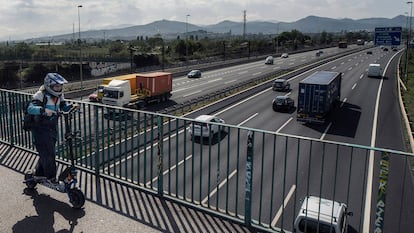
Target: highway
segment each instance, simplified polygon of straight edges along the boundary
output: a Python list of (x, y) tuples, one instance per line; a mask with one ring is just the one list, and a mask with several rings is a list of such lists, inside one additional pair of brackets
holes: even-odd
[[(349, 218), (351, 232), (364, 232), (367, 225), (373, 230), (376, 217), (376, 201), (379, 183), (379, 153), (375, 157), (364, 150), (353, 149), (343, 146), (323, 145), (308, 139), (324, 140), (405, 151), (406, 147), (398, 102), (396, 71), (398, 53), (372, 47), (373, 55), (363, 51), (332, 61), (296, 76), (289, 78), (292, 87), (290, 92), (274, 92), (270, 87), (237, 103), (228, 106), (213, 114), (225, 120), (228, 125), (238, 125), (239, 129), (227, 127), (220, 134), (209, 140), (191, 140), (183, 125), (192, 126), (189, 120), (167, 121), (164, 125), (164, 137), (163, 185), (165, 190), (180, 199), (184, 198), (212, 209), (219, 209), (234, 215), (243, 216), (245, 207), (246, 155), (247, 132), (250, 127), (264, 132), (255, 134), (253, 177), (252, 218), (270, 226), (290, 230), (301, 201), (306, 195), (316, 195), (348, 203), (348, 209), (355, 215)], [(334, 71), (343, 73), (341, 92), (341, 105), (329, 116), (326, 124), (320, 125), (303, 124), (296, 121), (296, 111), (285, 113), (274, 112), (270, 104), (275, 95), (290, 95), (297, 102), (297, 89), (299, 81), (318, 70)], [(101, 157), (103, 171), (151, 189), (157, 189), (158, 181), (157, 172), (158, 166), (156, 158), (159, 143), (156, 132), (140, 130), (140, 134), (114, 147), (108, 147)], [(262, 61), (205, 72), (201, 78), (176, 77), (173, 81), (173, 102), (183, 102), (198, 98), (235, 83), (280, 69), (288, 69), (311, 60), (315, 61), (324, 57), (316, 57), (314, 52), (290, 55), (288, 59), (276, 58), (274, 65), (265, 65)], [(414, 195), (414, 189), (409, 181), (410, 176), (405, 159), (391, 155), (390, 162), (389, 187), (384, 229), (389, 232), (397, 226), (404, 230), (409, 221), (401, 222), (412, 214), (410, 209), (414, 204), (407, 196)], [(110, 134), (103, 134), (102, 144), (110, 142), (112, 136), (124, 134), (134, 127), (129, 122), (115, 121), (103, 118), (99, 107), (95, 113), (89, 105), (85, 105), (82, 116), (90, 123), (84, 131), (84, 136), (93, 135), (96, 128), (109, 129)], [(383, 79), (369, 78), (365, 74), (369, 63), (380, 63), (385, 70)], [(145, 124), (153, 125), (157, 120), (150, 112), (133, 115), (132, 119), (149, 119)], [(342, 51), (336, 48), (324, 49), (324, 56)], [(117, 154), (116, 158), (107, 163), (108, 153)], [(87, 156), (83, 161), (93, 164), (96, 160)], [(97, 112), (100, 119), (95, 123), (94, 116)], [(266, 132), (276, 132), (280, 135), (276, 137)], [(134, 145), (139, 148), (127, 153)], [(366, 200), (371, 203), (370, 208), (365, 205)]]
[[(349, 148), (311, 143), (308, 139), (336, 141), (405, 151), (402, 127), (395, 127), (401, 118), (397, 106), (395, 63), (389, 60), (398, 56), (396, 52), (386, 52), (375, 47), (372, 55), (361, 52), (344, 57), (289, 79), (292, 89), (289, 93), (274, 92), (269, 88), (240, 102), (230, 106), (214, 114), (225, 120), (227, 124), (242, 127), (238, 129), (226, 127), (224, 131), (210, 140), (191, 140), (185, 130), (176, 127), (179, 123), (169, 122), (166, 127), (175, 129), (163, 140), (164, 148), (168, 145), (168, 151), (163, 162), (164, 188), (178, 197), (188, 199), (206, 206), (239, 215), (244, 213), (244, 189), (246, 169), (245, 151), (247, 138), (247, 127), (283, 134), (277, 137), (258, 132), (255, 136), (255, 145), (263, 145), (254, 149), (253, 186), (252, 208), (254, 219), (290, 230), (300, 202), (308, 194), (326, 197), (348, 203), (349, 210), (355, 214), (350, 219), (351, 232), (362, 232), (367, 224), (363, 221), (369, 216), (371, 230), (374, 226), (376, 193), (378, 188), (379, 157), (372, 157), (363, 150), (356, 149), (350, 153)], [(295, 110), (288, 113), (275, 113), (271, 107), (271, 101), (277, 95), (290, 95), (297, 103), (297, 90), (298, 82), (317, 70), (329, 70), (343, 73), (341, 95), (342, 105), (330, 115), (326, 124), (317, 126), (298, 123), (295, 118)], [(201, 79), (193, 80), (178, 78), (174, 80), (174, 85), (187, 85), (183, 87), (174, 89), (173, 99), (178, 101), (204, 94), (226, 84), (226, 80), (242, 79), (263, 71), (277, 67), (278, 58), (273, 66), (266, 66), (260, 62), (238, 67), (227, 68), (205, 73)], [(157, 164), (153, 157), (158, 146), (156, 142), (141, 148), (139, 152), (106, 165), (106, 172), (119, 174), (147, 187), (157, 188)], [(402, 223), (390, 221), (391, 216), (408, 211), (404, 209), (401, 202), (406, 196), (402, 194), (402, 187), (406, 187), (410, 193), (413, 189), (412, 184), (404, 186), (404, 166), (403, 158), (391, 157), (392, 166), (402, 166), (395, 168), (396, 173), (390, 173), (390, 188), (388, 195), (394, 198), (388, 200), (387, 211), (388, 218), (384, 229), (392, 229)], [(386, 70), (384, 79), (366, 78), (366, 70), (369, 63), (380, 63)], [(294, 60), (280, 59), (288, 65), (293, 65)], [(364, 206), (366, 200), (372, 204), (368, 211)], [(300, 136), (300, 139), (288, 138), (282, 135)], [(144, 138), (153, 139), (157, 136), (144, 134)], [(302, 61), (306, 60), (304, 55), (297, 55)], [(309, 57), (315, 54), (309, 52)], [(131, 166), (137, 170), (131, 171)]]

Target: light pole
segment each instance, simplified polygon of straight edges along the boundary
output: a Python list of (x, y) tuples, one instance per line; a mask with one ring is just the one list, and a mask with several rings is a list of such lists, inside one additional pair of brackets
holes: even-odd
[(408, 51), (409, 41), (409, 37), (408, 20), (408, 12), (405, 12), (406, 18), (406, 29), (407, 33), (406, 46), (405, 61), (404, 74), (405, 82), (407, 85), (408, 77)]
[(80, 20), (80, 8), (82, 8), (82, 5), (79, 5), (77, 6), (78, 10), (78, 20), (79, 26), (78, 24), (79, 34), (79, 42), (78, 40), (79, 46), (79, 59), (80, 65), (79, 63), (80, 71), (81, 88), (82, 91), (83, 89), (83, 79), (82, 62), (82, 58), (81, 41), (81, 37)]
[(187, 68), (188, 66), (188, 17), (191, 15), (187, 14), (186, 17), (186, 60), (185, 58), (186, 62)]
[(409, 50), (411, 42), (411, 35), (412, 19), (412, 6), (413, 2), (411, 1), (407, 1), (407, 4), (410, 4), (410, 9), (411, 7), (410, 14), (410, 20), (408, 36), (406, 55), (406, 85), (408, 82), (408, 64), (409, 54)]

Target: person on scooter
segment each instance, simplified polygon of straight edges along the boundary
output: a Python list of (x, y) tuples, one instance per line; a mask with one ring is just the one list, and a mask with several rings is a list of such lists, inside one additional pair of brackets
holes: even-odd
[(48, 73), (44, 79), (44, 83), (32, 97), (32, 100), (27, 109), (28, 113), (34, 115), (36, 123), (32, 129), (33, 141), (39, 156), (39, 159), (34, 172), (34, 176), (43, 176), (53, 183), (59, 183), (56, 179), (57, 168), (55, 158), (55, 149), (57, 138), (58, 113), (60, 110), (67, 111), (73, 106), (71, 104), (67, 104), (64, 98), (63, 91), (63, 85), (69, 82), (58, 73)]

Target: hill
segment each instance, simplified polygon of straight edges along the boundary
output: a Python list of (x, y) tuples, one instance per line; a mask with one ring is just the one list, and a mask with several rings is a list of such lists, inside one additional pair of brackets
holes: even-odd
[[(246, 34), (276, 34), (285, 31), (298, 30), (304, 33), (319, 33), (323, 31), (327, 32), (360, 31), (374, 31), (375, 27), (396, 27), (400, 26), (404, 28), (408, 17), (401, 15), (391, 19), (385, 18), (372, 18), (353, 20), (355, 19), (337, 19), (314, 16), (309, 16), (294, 22), (266, 22), (254, 21), (246, 23)], [(100, 40), (104, 39), (117, 40), (115, 39), (128, 40), (135, 39), (139, 36), (150, 37), (158, 34), (167, 39), (173, 39), (179, 36), (184, 38), (187, 31), (190, 34), (199, 31), (205, 32), (208, 35), (218, 35), (224, 33), (234, 35), (242, 35), (244, 28), (243, 22), (223, 21), (213, 25), (200, 26), (177, 21), (162, 20), (143, 25), (139, 25), (113, 29), (106, 29), (85, 31), (81, 32), (82, 39), (91, 40)], [(64, 41), (73, 40), (74, 34), (64, 34), (53, 36), (53, 41)], [(41, 38), (31, 39), (31, 41), (45, 41), (50, 40), (50, 36)]]

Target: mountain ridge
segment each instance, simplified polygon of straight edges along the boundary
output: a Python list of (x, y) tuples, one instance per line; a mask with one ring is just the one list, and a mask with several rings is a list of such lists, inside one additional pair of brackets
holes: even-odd
[[(206, 36), (212, 36), (220, 34), (242, 35), (244, 30), (243, 22), (237, 22), (226, 20), (210, 25), (198, 25), (177, 21), (173, 21), (164, 19), (141, 25), (136, 25), (119, 28), (105, 29), (100, 29), (85, 31), (81, 31), (82, 40), (95, 40), (104, 39), (117, 40), (115, 39), (126, 40), (137, 39), (137, 37), (150, 37), (156, 35), (161, 35), (161, 37), (168, 39), (173, 39), (179, 36), (183, 37), (187, 33), (190, 35), (197, 31), (201, 31), (205, 32)], [(374, 31), (375, 27), (406, 27), (407, 17), (403, 15), (399, 15), (393, 18), (383, 18), (379, 17), (360, 19), (348, 19), (350, 18), (336, 19), (311, 15), (293, 22), (250, 21), (246, 23), (246, 34), (265, 34), (274, 35), (285, 31), (298, 30), (304, 33), (319, 33), (323, 31), (333, 33), (348, 31)], [(52, 37), (54, 41), (60, 41), (71, 40), (75, 37), (73, 33), (69, 33), (53, 36)], [(35, 41), (50, 40), (50, 36), (46, 37), (41, 37), (29, 40)]]

